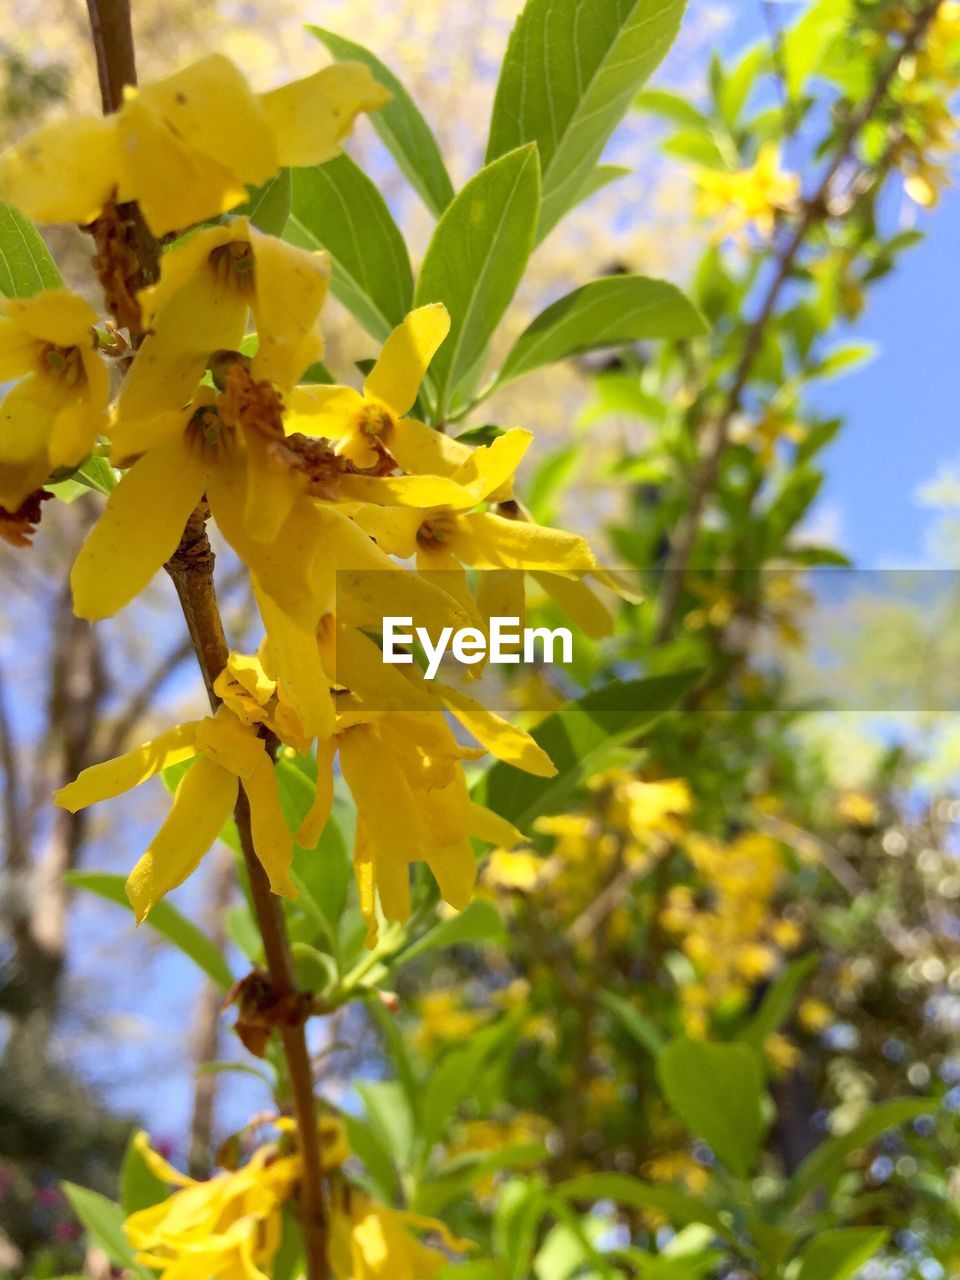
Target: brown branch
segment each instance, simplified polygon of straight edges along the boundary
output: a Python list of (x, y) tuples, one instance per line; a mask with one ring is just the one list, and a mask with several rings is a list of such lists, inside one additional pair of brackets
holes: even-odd
[[(227, 648), (213, 581), (213, 555), (205, 532), (206, 505), (202, 502), (188, 522), (180, 546), (167, 566), (177, 592), (212, 707), (219, 705), (212, 684), (227, 662)], [(280, 1029), (290, 1079), (303, 1171), (300, 1190), (300, 1205), (305, 1245), (306, 1267), (309, 1280), (323, 1280), (327, 1276), (324, 1187), (313, 1092), (312, 1071), (302, 1022)], [(270, 892), (268, 880), (253, 848), (249, 807), (241, 786), (235, 812), (255, 913), (263, 942), (269, 975), (275, 996), (280, 1000), (297, 994), (285, 922), (279, 900)], [(116, 110), (122, 103), (124, 86), (136, 84), (136, 75), (129, 0), (87, 0), (104, 111)], [(103, 245), (98, 245), (98, 270), (109, 299), (116, 278), (136, 289), (158, 277), (160, 243), (150, 234), (135, 203), (104, 210), (104, 219), (112, 221), (107, 238), (119, 259), (111, 263)], [(138, 270), (130, 276), (120, 258), (125, 248), (135, 256)]]
[(755, 318), (747, 331), (733, 379), (718, 418), (714, 421), (706, 449), (696, 474), (690, 503), (672, 540), (665, 564), (660, 614), (655, 640), (659, 645), (669, 637), (675, 618), (685, 577), (709, 497), (713, 489), (733, 419), (741, 408), (742, 398), (784, 285), (790, 279), (798, 256), (811, 230), (829, 215), (831, 190), (835, 177), (852, 154), (861, 133), (882, 104), (903, 60), (915, 51), (943, 0), (934, 0), (917, 13), (913, 26), (888, 64), (861, 109), (852, 114), (840, 138), (834, 154), (814, 193), (806, 200), (793, 232), (777, 258), (774, 273)]
[[(174, 583), (213, 709), (220, 704), (212, 686), (226, 665), (228, 653), (212, 575), (214, 558), (205, 530), (207, 508), (203, 502), (189, 519), (180, 547), (166, 567)], [(312, 1070), (303, 1023), (280, 1028), (289, 1077), (303, 1169), (300, 1193), (300, 1205), (309, 1280), (323, 1280), (327, 1273), (324, 1182), (314, 1101)], [(281, 902), (270, 890), (268, 879), (253, 846), (249, 804), (241, 786), (234, 812), (273, 995), (279, 1001), (294, 1001), (298, 993)]]
[(123, 102), (123, 90), (126, 85), (135, 86), (137, 82), (129, 0), (87, 0), (91, 32), (96, 56), (103, 111), (106, 115), (118, 109)]

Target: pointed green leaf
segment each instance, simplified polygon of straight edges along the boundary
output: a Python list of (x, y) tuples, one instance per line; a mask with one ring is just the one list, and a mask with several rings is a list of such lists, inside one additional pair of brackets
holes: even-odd
[(887, 1230), (874, 1228), (838, 1228), (824, 1231), (807, 1244), (800, 1255), (801, 1264), (795, 1280), (850, 1280), (884, 1246), (889, 1234)]
[(541, 239), (573, 204), (609, 138), (637, 91), (664, 57), (678, 32), (685, 0), (614, 0), (586, 9), (581, 0), (528, 0), (511, 34), (496, 93), (487, 152), (488, 161), (526, 142), (538, 143), (543, 171), (543, 202), (538, 235)]
[(691, 1131), (705, 1142), (731, 1171), (739, 1177), (746, 1177), (755, 1163), (766, 1128), (762, 1105), (765, 1094), (763, 1061), (756, 1049), (741, 1043), (712, 1043), (680, 1037), (670, 1043), (657, 1058), (657, 1076), (666, 1099)]
[(418, 108), (401, 82), (374, 54), (361, 45), (320, 27), (308, 25), (307, 30), (325, 45), (332, 55), (340, 61), (358, 61), (369, 67), (377, 81), (391, 93), (392, 99), (386, 106), (370, 115), (371, 122), (403, 173), (434, 215), (439, 217), (454, 196), (454, 190), (432, 131)]
[(695, 307), (677, 287), (667, 282), (640, 276), (622, 275), (595, 280), (560, 298), (539, 315), (519, 337), (507, 357), (496, 382), (502, 385), (537, 368), (591, 350), (645, 340), (691, 338), (707, 333), (707, 325)]
[(663, 1214), (675, 1224), (704, 1223), (713, 1228), (720, 1236), (729, 1237), (730, 1231), (725, 1222), (714, 1209), (692, 1196), (670, 1186), (653, 1185), (623, 1174), (611, 1173), (584, 1174), (552, 1188), (553, 1193), (572, 1201), (589, 1200), (610, 1200), (616, 1203), (645, 1210), (654, 1210)]
[(119, 1206), (99, 1193), (65, 1181), (60, 1184), (74, 1212), (88, 1233), (92, 1241), (100, 1247), (114, 1265), (131, 1269), (143, 1276), (144, 1270), (136, 1265), (134, 1251), (127, 1239), (123, 1226), (124, 1214)]
[(121, 1187), (120, 1200), (124, 1216), (152, 1206), (167, 1198), (170, 1189), (153, 1171), (136, 1142), (136, 1135), (131, 1135), (126, 1148), (120, 1175)]
[[(211, 939), (167, 901), (161, 901), (154, 906), (145, 924), (153, 928), (187, 956), (226, 992), (232, 984), (233, 978), (225, 959)], [(130, 911), (125, 889), (125, 877), (112, 873), (92, 871), (71, 871), (64, 874), (64, 880), (72, 886), (92, 892)]]
[(405, 242), (378, 188), (348, 156), (343, 155), (323, 165), (297, 169), (292, 172), (292, 203), (284, 238), (307, 249), (326, 249), (332, 261), (331, 287), (334, 294), (373, 336), (382, 341), (409, 311), (412, 292), (412, 274)]
[(534, 777), (500, 761), (485, 773), (474, 790), (474, 799), (487, 805), (525, 831), (538, 815), (560, 810), (577, 784), (602, 766), (612, 751), (636, 736), (660, 714), (675, 705), (695, 684), (702, 673), (686, 671), (632, 682), (617, 681), (568, 704), (537, 726), (531, 734), (556, 764), (558, 773), (552, 778)]
[(505, 928), (500, 913), (492, 902), (476, 898), (463, 910), (453, 917), (441, 921), (399, 955), (398, 959), (402, 963), (435, 949), (467, 943), (487, 942), (502, 943), (506, 938)]
[(784, 1199), (784, 1208), (789, 1209), (797, 1205), (810, 1193), (816, 1190), (829, 1196), (845, 1171), (847, 1158), (890, 1130), (929, 1113), (935, 1104), (931, 1099), (917, 1098), (902, 1098), (878, 1104), (857, 1124), (847, 1132), (827, 1138), (804, 1160), (788, 1183)]
[(63, 286), (61, 276), (44, 242), (32, 224), (13, 206), (0, 202), (0, 294), (6, 297), (17, 298), (29, 297), (45, 289)]
[(283, 169), (277, 175), (258, 188), (249, 188), (249, 199), (245, 204), (232, 211), (234, 215), (245, 215), (255, 227), (267, 234), (281, 237), (287, 222), (291, 208), (292, 186), (291, 173), (289, 169)]
[(819, 956), (812, 954), (799, 958), (787, 967), (768, 988), (758, 1009), (738, 1038), (760, 1050), (768, 1036), (775, 1032), (789, 1016), (801, 985), (819, 965)]
[(442, 411), (454, 391), (481, 357), (523, 274), (532, 247), (539, 203), (539, 170), (536, 149), (532, 145), (511, 152), (481, 170), (454, 199), (439, 222), (427, 250), (415, 291), (415, 305), (444, 302), (451, 316), (451, 331), (432, 362), (431, 375)]

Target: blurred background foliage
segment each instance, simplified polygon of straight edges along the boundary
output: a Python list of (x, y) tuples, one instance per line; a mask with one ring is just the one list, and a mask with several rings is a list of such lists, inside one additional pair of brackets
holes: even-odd
[[(627, 171), (584, 203), (536, 252), (493, 354), (499, 359), (535, 313), (589, 276), (645, 272), (683, 282), (712, 327), (707, 337), (623, 347), (558, 364), (502, 389), (467, 416), (468, 427), (532, 425), (540, 435), (521, 493), (536, 519), (591, 531), (611, 562), (644, 575), (646, 603), (621, 610), (612, 639), (578, 638), (573, 667), (528, 675), (503, 692), (518, 719), (573, 741), (579, 764), (539, 791), (497, 765), (477, 785), (508, 816), (534, 825), (531, 847), (486, 858), (478, 900), (461, 916), (437, 917), (433, 882), (418, 878), (416, 918), (365, 953), (348, 861), (352, 813), (342, 797), (317, 854), (301, 860), (308, 901), (288, 907), (301, 977), (330, 1007), (313, 1031), (319, 1089), (345, 1116), (361, 1176), (382, 1199), (437, 1215), (481, 1246), (463, 1279), (645, 1277), (937, 1280), (960, 1274), (960, 945), (954, 591), (946, 573), (913, 592), (902, 576), (857, 575), (814, 513), (842, 420), (821, 413), (818, 387), (872, 355), (855, 331), (880, 280), (910, 270), (910, 252), (949, 178), (960, 62), (958, 5), (942, 3), (923, 39), (898, 54), (928, 6), (889, 0), (817, 0), (805, 5), (757, 4), (757, 41), (736, 55), (712, 53), (728, 19), (722, 5), (694, 4), (657, 85), (640, 92), (605, 157)], [(245, 1122), (268, 1102), (280, 1061), (246, 1056), (220, 1016), (224, 953), (234, 974), (258, 960), (256, 938), (228, 849), (177, 895), (144, 946), (109, 897), (136, 844), (160, 797), (92, 816), (49, 815), (51, 788), (199, 703), (164, 584), (96, 635), (72, 618), (62, 574), (97, 507), (89, 494), (48, 514), (32, 550), (4, 551), (0, 708), (5, 843), (0, 895), (0, 1274), (109, 1273), (110, 1233), (64, 1198), (62, 1179), (116, 1197), (127, 1136), (141, 1120), (178, 1161), (203, 1174), (246, 1143)], [(230, 4), (135, 4), (143, 76), (164, 73), (207, 46), (224, 50), (264, 84), (315, 65), (321, 49), (299, 24), (312, 21), (373, 48), (402, 79), (434, 129), (457, 186), (481, 164), (490, 102), (517, 0), (454, 9), (431, 3)], [(15, 0), (0, 50), (0, 111), (9, 137), (57, 112), (97, 106), (82, 7)], [(432, 223), (368, 127), (350, 150), (378, 183), (418, 261)], [(670, 709), (641, 723), (627, 708), (617, 733), (576, 700), (610, 678), (662, 677)], [(947, 463), (924, 492), (938, 564), (956, 562), (958, 479)], [(371, 345), (345, 307), (330, 306), (329, 365), (345, 374)], [(241, 644), (252, 624), (224, 554), (221, 573), (232, 636)], [(66, 275), (85, 247), (65, 231), (51, 242)], [(290, 765), (284, 798), (295, 813), (306, 793)], [(536, 616), (559, 620), (544, 597)]]

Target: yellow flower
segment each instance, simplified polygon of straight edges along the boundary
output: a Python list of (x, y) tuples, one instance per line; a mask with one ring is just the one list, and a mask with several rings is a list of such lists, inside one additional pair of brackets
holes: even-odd
[(145, 326), (150, 330), (130, 369), (118, 400), (111, 434), (113, 459), (121, 462), (182, 431), (181, 408), (192, 400), (212, 354), (238, 352), (250, 315), (258, 337), (258, 348), (250, 363), (250, 376), (287, 390), (324, 351), (318, 320), (327, 291), (330, 265), (325, 254), (311, 253), (259, 232), (246, 218), (236, 217), (226, 225), (204, 229), (164, 254), (159, 282), (139, 294)]
[(422, 1242), (413, 1232), (420, 1231), (438, 1235), (448, 1253), (462, 1253), (475, 1247), (472, 1242), (454, 1237), (440, 1220), (383, 1206), (358, 1189), (341, 1184), (334, 1187), (331, 1205), (329, 1229), (329, 1263), (335, 1280), (429, 1280), (450, 1263), (449, 1254)]
[(529, 852), (512, 852), (497, 848), (492, 853), (483, 873), (484, 881), (496, 888), (529, 893), (535, 890), (543, 878), (547, 865), (543, 858)]
[[(156, 1177), (178, 1189), (166, 1200), (130, 1215), (124, 1225), (129, 1241), (138, 1250), (137, 1261), (174, 1280), (267, 1280), (281, 1238), (283, 1205), (294, 1198), (301, 1173), (300, 1154), (285, 1154), (276, 1141), (261, 1145), (244, 1167), (221, 1173), (207, 1181), (196, 1181), (182, 1174), (149, 1147), (146, 1134), (139, 1132), (134, 1141)], [(349, 1156), (342, 1124), (334, 1117), (324, 1117), (319, 1120), (321, 1156), (326, 1171), (340, 1166)], [(278, 1119), (277, 1127), (284, 1130), (289, 1123)]]
[(88, 223), (98, 217), (108, 200), (138, 201), (150, 229), (159, 236), (223, 214), (247, 200), (247, 185), (262, 185), (283, 167), (320, 164), (336, 156), (358, 113), (381, 108), (390, 98), (364, 65), (340, 63), (266, 94), (255, 95), (234, 63), (215, 53), (169, 77), (136, 90), (128, 87), (120, 111), (104, 118), (79, 117), (37, 129), (0, 157), (0, 197), (17, 205), (27, 216), (39, 221)]
[(699, 189), (697, 207), (700, 217), (718, 220), (717, 236), (721, 239), (735, 234), (752, 225), (764, 238), (773, 234), (777, 212), (788, 212), (794, 207), (800, 192), (800, 180), (796, 174), (784, 172), (780, 167), (779, 147), (772, 141), (761, 145), (754, 165), (739, 171), (724, 171), (701, 167), (695, 170), (694, 179)]
[(812, 1034), (818, 1034), (824, 1031), (836, 1021), (836, 1015), (833, 1009), (822, 1001), (814, 998), (806, 998), (800, 1002), (797, 1011), (797, 1017), (800, 1024), (804, 1029)]
[(0, 314), (0, 382), (18, 379), (0, 406), (0, 507), (15, 513), (31, 492), (39, 488), (55, 468), (77, 465), (91, 450), (104, 426), (109, 396), (109, 375), (97, 350), (96, 315), (82, 298), (66, 290), (56, 288), (29, 298), (4, 300)]
[(421, 1050), (428, 1055), (434, 1053), (439, 1046), (452, 1041), (465, 1041), (480, 1026), (488, 1020), (489, 1015), (486, 1011), (463, 1008), (456, 993), (451, 990), (439, 990), (425, 993), (417, 1003), (418, 1022), (415, 1034), (416, 1041)]
[(293, 898), (297, 893), (289, 875), (293, 847), (281, 810), (274, 765), (254, 727), (242, 722), (225, 706), (213, 716), (178, 726), (121, 756), (83, 770), (76, 780), (55, 792), (55, 803), (73, 812), (128, 791), (172, 765), (194, 759), (176, 789), (170, 813), (127, 879), (127, 894), (139, 924), (160, 899), (192, 874), (232, 813), (241, 785), (249, 802), (254, 846), (274, 893)]
[(373, 467), (387, 454), (409, 474), (427, 473), (448, 477), (471, 458), (472, 449), (406, 416), (414, 405), (430, 362), (449, 331), (450, 321), (446, 308), (438, 302), (413, 310), (386, 340), (378, 359), (365, 380), (362, 393), (343, 385), (299, 387), (291, 399), (290, 429), (338, 441), (338, 451), (362, 469)]

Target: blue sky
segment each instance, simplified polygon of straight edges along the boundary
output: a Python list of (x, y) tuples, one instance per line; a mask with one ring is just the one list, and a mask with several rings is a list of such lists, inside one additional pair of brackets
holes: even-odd
[[(846, 426), (824, 458), (827, 476), (820, 502), (820, 517), (839, 526), (839, 542), (859, 567), (872, 568), (891, 563), (920, 564), (925, 561), (925, 533), (931, 526), (931, 513), (917, 504), (915, 491), (935, 474), (940, 464), (960, 459), (958, 384), (960, 332), (960, 188), (947, 189), (937, 209), (917, 216), (917, 226), (927, 234), (924, 242), (904, 255), (901, 270), (873, 287), (864, 315), (847, 337), (868, 340), (878, 348), (874, 361), (819, 390), (814, 401), (822, 413), (846, 417)], [(760, 2), (750, 0), (729, 26), (722, 44), (733, 53), (767, 31)], [(774, 5), (780, 23), (788, 26), (803, 6), (789, 1)], [(814, 175), (803, 174), (807, 186)]]

